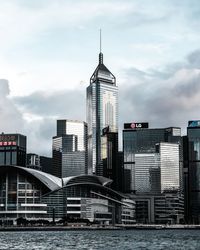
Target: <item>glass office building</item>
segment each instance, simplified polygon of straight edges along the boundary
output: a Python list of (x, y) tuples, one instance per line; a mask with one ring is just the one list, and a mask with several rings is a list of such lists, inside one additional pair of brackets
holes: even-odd
[(183, 221), (184, 213), (184, 200), (182, 192), (182, 167), (183, 161), (181, 132), (180, 128), (174, 128), (148, 129), (148, 123), (131, 123), (124, 125), (123, 136), (124, 164), (124, 184), (125, 192), (130, 193), (131, 197), (136, 200), (136, 214), (138, 223), (179, 223)]
[[(53, 137), (53, 153), (52, 151), (53, 157), (53, 174), (58, 177), (63, 178), (61, 177), (66, 177), (71, 175), (73, 176), (74, 175), (72, 169), (73, 171), (73, 164), (70, 160), (70, 162), (67, 162), (66, 157), (63, 156), (67, 153), (72, 153), (77, 152), (77, 136), (73, 135), (64, 135), (62, 136), (57, 136)], [(81, 165), (84, 170), (85, 172), (85, 165)]]
[(103, 168), (101, 158), (101, 152), (102, 148), (101, 141), (102, 130), (106, 127), (110, 126), (109, 127), (110, 132), (118, 132), (118, 88), (116, 85), (116, 81), (115, 77), (106, 67), (103, 63), (103, 55), (101, 52), (99, 55), (99, 63), (93, 74), (90, 79), (90, 84), (87, 88), (87, 112), (88, 134), (88, 158), (89, 174), (94, 173), (98, 175), (103, 175)]
[(53, 137), (53, 174), (59, 177), (73, 176), (87, 173), (88, 160), (87, 147), (87, 125), (85, 122), (73, 120), (57, 120), (57, 136)]
[(179, 192), (181, 188), (180, 189), (181, 182), (180, 178), (181, 174), (180, 175), (179, 156), (179, 144), (171, 143), (159, 143), (161, 144), (157, 145), (160, 159), (160, 171), (161, 181), (160, 179), (161, 185), (161, 193), (175, 192)]
[(188, 192), (189, 214), (189, 221), (192, 223), (200, 223), (200, 121), (189, 121), (188, 124), (187, 132), (188, 142), (188, 155), (187, 159), (188, 164), (187, 169), (188, 167)]
[(57, 136), (69, 135), (73, 135), (72, 134), (77, 136), (77, 150), (80, 151), (87, 151), (87, 123), (82, 121), (72, 120), (67, 119), (65, 120), (57, 120)]
[[(181, 129), (176, 127), (148, 129), (148, 123), (131, 123), (129, 124), (124, 124), (123, 137), (123, 142), (124, 164), (124, 184), (125, 192), (135, 193), (135, 160), (136, 154), (148, 154), (152, 153), (152, 154), (156, 153), (156, 144), (161, 142), (176, 143), (179, 145), (179, 158), (180, 178), (180, 182), (182, 182), (182, 166), (183, 162), (182, 157), (182, 146)], [(147, 157), (150, 165), (152, 164), (150, 155)]]
[(134, 185), (133, 189), (136, 190), (136, 193), (149, 193), (153, 194), (161, 192), (160, 191), (160, 182), (161, 178), (160, 167), (159, 154), (153, 153), (155, 154), (149, 153), (145, 154), (135, 154), (135, 161), (134, 172), (132, 175), (132, 185)]
[(156, 145), (156, 153), (147, 153), (135, 154), (135, 167), (134, 165), (135, 172), (133, 178), (134, 187), (136, 194), (142, 193), (154, 195), (152, 194), (158, 194), (170, 192), (180, 192), (180, 180), (179, 157), (179, 145), (174, 143), (160, 143)]

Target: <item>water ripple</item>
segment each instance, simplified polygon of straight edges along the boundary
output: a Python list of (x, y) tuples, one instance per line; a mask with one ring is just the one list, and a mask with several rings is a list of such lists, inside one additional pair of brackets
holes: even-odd
[(200, 231), (196, 230), (126, 230), (100, 231), (96, 230), (88, 231), (79, 231), (65, 231), (37, 232), (39, 231), (31, 232), (0, 232), (0, 249), (3, 250), (48, 250), (73, 250), (77, 249), (84, 250), (101, 250), (124, 249), (128, 250), (135, 249), (147, 249), (151, 250), (154, 249), (158, 250), (171, 249), (180, 250), (178, 249), (196, 250), (200, 249)]

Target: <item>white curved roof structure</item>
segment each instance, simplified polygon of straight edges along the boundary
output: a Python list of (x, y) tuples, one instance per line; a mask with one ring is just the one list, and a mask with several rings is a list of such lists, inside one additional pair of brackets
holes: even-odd
[(43, 183), (50, 191), (54, 191), (63, 187), (69, 184), (70, 183), (91, 183), (95, 184), (95, 183), (103, 186), (107, 186), (107, 185), (112, 183), (112, 180), (101, 176), (91, 175), (83, 175), (73, 176), (62, 178), (57, 177), (42, 171), (24, 167), (19, 166), (15, 166), (11, 165), (12, 166), (3, 166), (6, 167), (11, 167), (22, 170), (30, 174)]
[(90, 175), (80, 175), (76, 176), (66, 177), (61, 180), (63, 180), (63, 184), (64, 186), (68, 184), (70, 182), (68, 181), (74, 180), (75, 182), (79, 180), (80, 179), (84, 180), (86, 182), (99, 182), (97, 183), (103, 186), (105, 186), (112, 183), (113, 181), (110, 179), (102, 176)]
[(29, 168), (22, 167), (18, 166), (12, 166), (12, 167), (24, 170), (24, 171), (29, 173), (35, 177), (39, 180), (52, 191), (56, 190), (60, 188), (62, 188), (62, 179), (47, 173), (37, 170)]

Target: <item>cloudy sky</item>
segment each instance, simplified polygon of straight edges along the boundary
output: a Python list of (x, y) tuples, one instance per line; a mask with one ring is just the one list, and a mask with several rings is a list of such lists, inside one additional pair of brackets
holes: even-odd
[(121, 129), (124, 122), (139, 121), (149, 121), (150, 127), (173, 126), (181, 126), (183, 135), (189, 119), (200, 119), (200, 14), (200, 0), (75, 0), (0, 0), (0, 126), (0, 131), (11, 133), (19, 132), (28, 136), (28, 151), (51, 156), (51, 138), (55, 135), (57, 118), (85, 120), (85, 90), (89, 83), (89, 79), (98, 63), (99, 43), (99, 29), (102, 28), (102, 48), (104, 56), (104, 63), (116, 77), (119, 88), (119, 125)]

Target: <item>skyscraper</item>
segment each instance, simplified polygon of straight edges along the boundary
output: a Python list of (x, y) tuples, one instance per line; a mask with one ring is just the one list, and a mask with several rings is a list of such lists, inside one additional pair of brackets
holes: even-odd
[(73, 176), (87, 173), (87, 125), (85, 122), (73, 120), (57, 120), (57, 136), (53, 137), (53, 174), (59, 177)]
[(188, 124), (187, 132), (188, 142), (188, 153), (187, 157), (188, 163), (188, 175), (188, 192), (189, 214), (189, 222), (192, 223), (200, 223), (200, 121), (195, 120), (197, 121), (189, 121)]
[(77, 136), (77, 150), (80, 151), (87, 151), (87, 126), (86, 122), (74, 120), (64, 119), (62, 120), (57, 120), (57, 136), (70, 135), (72, 135), (73, 134)]
[(179, 223), (183, 221), (184, 213), (184, 200), (182, 190), (182, 146), (181, 129), (176, 127), (153, 129), (148, 129), (148, 123), (130, 123), (128, 124), (124, 124), (123, 137), (124, 163), (124, 184), (125, 192), (132, 193), (132, 195), (136, 200), (136, 207), (137, 221), (145, 223), (147, 222), (156, 223)]
[(101, 152), (101, 156), (103, 167), (103, 176), (109, 178), (113, 180), (113, 183), (111, 184), (111, 188), (118, 190), (120, 189), (120, 182), (119, 178), (121, 173), (120, 172), (120, 167), (121, 167), (118, 163), (118, 134), (119, 133), (106, 131), (101, 137), (101, 146), (102, 144)]
[(107, 69), (103, 62), (103, 54), (100, 50), (99, 57), (99, 63), (97, 67), (92, 75), (90, 79), (90, 84), (87, 88), (87, 112), (88, 134), (88, 173), (91, 174), (103, 175), (103, 166), (101, 158), (102, 143), (101, 141), (102, 131), (104, 128), (109, 126), (109, 132), (118, 132), (118, 88), (116, 85), (116, 79), (114, 75)]
[(182, 148), (181, 129), (177, 127), (164, 128), (160, 128), (148, 129), (148, 123), (124, 123), (123, 137), (123, 141), (124, 163), (124, 177), (125, 183), (124, 181), (125, 192), (135, 192), (135, 182), (134, 178), (135, 174), (135, 154), (148, 153), (156, 153), (156, 144), (161, 142), (178, 143), (179, 145), (179, 157), (180, 163), (179, 161), (180, 171), (180, 182), (182, 182), (183, 161), (182, 156)]

